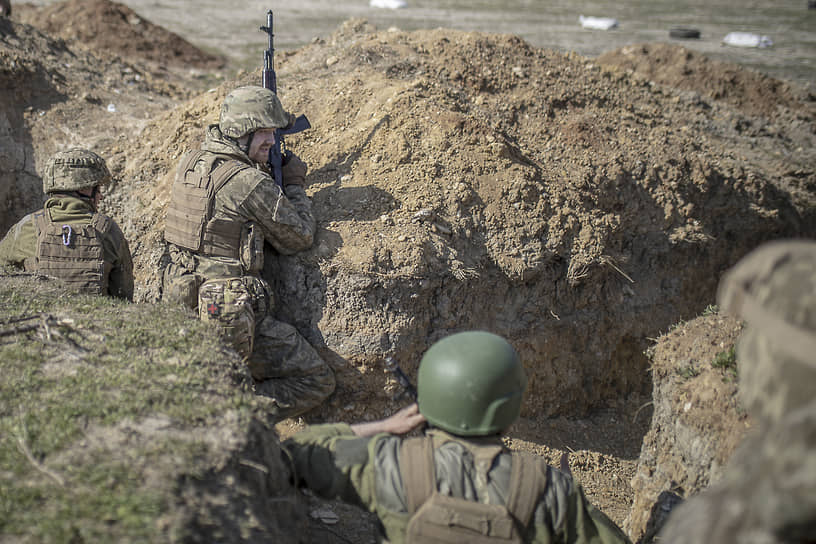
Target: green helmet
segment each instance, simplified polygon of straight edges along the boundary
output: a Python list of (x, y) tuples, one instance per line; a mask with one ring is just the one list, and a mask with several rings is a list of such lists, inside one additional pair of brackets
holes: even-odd
[(518, 354), (508, 342), (495, 334), (479, 331), (469, 331), (454, 334), (435, 343), (425, 354), (420, 362), (417, 387), (419, 411), (433, 425), (454, 434), (466, 436), (496, 434), (511, 425), (519, 416), (523, 393), (527, 384), (526, 376)]
[(56, 153), (46, 167), (43, 179), (43, 189), (45, 193), (60, 191), (72, 191), (90, 188), (99, 185), (104, 185), (110, 182), (111, 176), (104, 160), (94, 152), (77, 148)]
[(219, 127), (223, 135), (233, 138), (239, 138), (258, 129), (281, 128), (288, 126), (291, 120), (291, 115), (285, 111), (279, 99), (272, 91), (260, 86), (243, 86), (235, 89), (226, 96), (222, 105), (219, 123)]

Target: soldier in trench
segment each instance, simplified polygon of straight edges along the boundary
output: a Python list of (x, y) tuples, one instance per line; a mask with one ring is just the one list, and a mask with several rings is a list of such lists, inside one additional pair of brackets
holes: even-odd
[(335, 381), (332, 369), (292, 325), (273, 319), (274, 299), (270, 285), (261, 277), (265, 242), (282, 254), (293, 254), (312, 246), (316, 225), (311, 203), (304, 188), (307, 165), (294, 154), (288, 154), (282, 169), (282, 187), (277, 184), (266, 164), (270, 148), (275, 144), (275, 129), (289, 126), (295, 117), (284, 110), (277, 96), (270, 90), (257, 86), (245, 86), (231, 91), (223, 102), (218, 123), (209, 126), (202, 147), (183, 156), (179, 165), (166, 218), (165, 234), (170, 260), (163, 277), (163, 300), (197, 309), (200, 319), (214, 322), (222, 335), (247, 361), (258, 393), (270, 399), (270, 413), (282, 419), (302, 414), (323, 402), (334, 391)]
[(722, 278), (718, 294), (718, 303), (723, 310), (743, 318), (747, 323), (738, 341), (736, 357), (738, 367), (740, 400), (755, 422), (755, 429), (730, 460), (721, 480), (674, 509), (656, 542), (675, 544), (696, 544), (701, 542), (752, 544), (816, 542), (816, 359), (816, 241), (776, 241), (762, 246), (744, 258)]
[[(588, 500), (569, 472), (548, 466), (543, 459), (506, 450), (500, 436), (518, 417), (527, 380), (516, 350), (502, 337), (478, 330), (452, 334), (433, 345), (422, 358), (418, 376), (418, 402), (381, 421), (350, 425), (342, 423), (312, 426), (286, 440), (283, 447), (292, 460), (296, 481), (326, 498), (339, 498), (374, 511), (380, 520), (382, 535), (390, 542), (442, 542), (629, 543), (622, 531)], [(426, 423), (430, 425), (424, 436), (404, 439), (399, 437)]]
[(12, 227), (0, 243), (0, 266), (10, 266), (59, 278), (70, 288), (84, 293), (101, 294), (132, 300), (134, 287), (132, 258), (127, 241), (117, 224), (109, 217), (98, 212), (97, 207), (102, 197), (102, 187), (109, 183), (111, 176), (103, 158), (91, 151), (77, 148), (56, 153), (50, 160), (43, 176), (43, 189), (47, 197), (43, 209), (27, 215)]

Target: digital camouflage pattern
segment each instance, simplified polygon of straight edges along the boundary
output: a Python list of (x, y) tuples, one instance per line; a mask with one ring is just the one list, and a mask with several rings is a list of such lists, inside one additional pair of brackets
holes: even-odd
[(721, 281), (719, 303), (725, 310), (741, 316), (747, 323), (737, 346), (740, 398), (758, 426), (753, 433), (739, 448), (730, 461), (722, 480), (697, 496), (691, 498), (674, 510), (659, 537), (661, 543), (684, 544), (704, 542), (761, 544), (816, 541), (816, 403), (813, 392), (816, 385), (816, 355), (804, 345), (816, 339), (816, 241), (790, 241), (765, 244), (740, 261)]
[[(216, 278), (205, 282), (199, 287), (198, 302), (199, 317), (204, 321), (211, 321), (217, 326), (222, 337), (243, 357), (249, 357), (253, 351), (254, 329), (257, 315), (253, 306), (262, 298), (252, 296), (244, 282), (245, 278), (235, 277), (233, 278)], [(265, 314), (265, 310), (258, 315), (262, 318)]]
[(226, 96), (220, 112), (219, 127), (223, 135), (232, 138), (239, 138), (258, 129), (281, 128), (288, 126), (293, 121), (293, 116), (285, 111), (278, 97), (270, 90), (260, 86), (244, 86), (234, 90)]
[(46, 167), (43, 177), (43, 189), (46, 194), (58, 191), (73, 191), (92, 188), (97, 185), (104, 185), (110, 182), (111, 175), (103, 158), (91, 151), (75, 148), (69, 150), (56, 153)]
[[(292, 458), (296, 475), (300, 483), (325, 498), (337, 498), (363, 507), (375, 513), (382, 523), (387, 540), (393, 544), (404, 542), (406, 529), (410, 517), (406, 503), (405, 487), (400, 470), (400, 453), (403, 440), (397, 436), (381, 434), (371, 438), (357, 437), (348, 424), (310, 426), (286, 441), (284, 447)], [(489, 504), (506, 504), (514, 455), (504, 449), (499, 436), (462, 438), (435, 429), (428, 432), (440, 446), (435, 448), (434, 457), (438, 489), (441, 494)], [(605, 544), (630, 542), (620, 529), (586, 499), (582, 489), (572, 478), (539, 459), (538, 466), (547, 484), (540, 495), (523, 538), (524, 542), (545, 543), (590, 543)], [(477, 468), (475, 460), (486, 451), (493, 455), (489, 468)]]
[[(104, 232), (97, 232), (102, 246), (102, 267), (106, 274), (107, 295), (132, 300), (134, 289), (133, 264), (128, 244), (122, 232), (112, 219), (106, 217), (108, 226)], [(10, 229), (0, 243), (0, 266), (9, 266), (32, 271), (40, 271), (36, 259), (38, 252), (39, 234), (37, 225), (34, 219), (36, 212), (26, 216)], [(53, 222), (59, 225), (89, 226), (96, 212), (91, 199), (75, 196), (58, 194), (48, 199), (43, 209), (50, 217)], [(59, 270), (51, 268), (49, 275), (61, 276)]]
[[(306, 171), (305, 164), (295, 156), (283, 169), (285, 191), (276, 184), (265, 166), (253, 162), (233, 139), (225, 137), (218, 125), (211, 125), (201, 148), (206, 154), (194, 167), (206, 175), (226, 161), (239, 161), (252, 167), (236, 173), (214, 196), (212, 218), (217, 221), (237, 223), (242, 226), (238, 258), (218, 257), (192, 251), (170, 244), (168, 249), (171, 262), (164, 271), (163, 300), (197, 308), (202, 319), (217, 321), (226, 338), (247, 360), (254, 379), (257, 393), (270, 398), (269, 410), (280, 418), (298, 415), (320, 404), (334, 390), (335, 382), (331, 368), (292, 326), (276, 320), (271, 315), (274, 305), (269, 286), (259, 275), (265, 241), (281, 254), (292, 254), (311, 247), (316, 226), (309, 199), (302, 185)], [(207, 311), (212, 302), (213, 313)]]

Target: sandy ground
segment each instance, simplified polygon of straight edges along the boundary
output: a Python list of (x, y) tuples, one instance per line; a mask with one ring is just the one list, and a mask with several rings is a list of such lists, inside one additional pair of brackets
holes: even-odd
[[(532, 45), (593, 56), (639, 42), (670, 41), (723, 61), (738, 63), (772, 75), (806, 84), (816, 84), (816, 10), (808, 10), (805, 0), (755, 1), (741, 2), (737, 5), (728, 0), (684, 0), (676, 2), (590, 0), (543, 2), (524, 0), (505, 0), (500, 2), (457, 0), (409, 0), (405, 8), (396, 10), (371, 8), (366, 0), (337, 3), (327, 0), (304, 0), (296, 3), (249, 1), (236, 10), (233, 5), (215, 0), (171, 0), (160, 2), (153, 0), (128, 0), (123, 3), (155, 23), (176, 33), (203, 49), (223, 53), (239, 66), (249, 67), (262, 61), (261, 51), (266, 39), (259, 26), (266, 23), (266, 13), (270, 8), (275, 14), (276, 47), (284, 51), (301, 47), (317, 37), (327, 38), (345, 19), (362, 17), (381, 29), (395, 27), (405, 30), (447, 28), (519, 35)], [(728, 33), (737, 31), (767, 35), (774, 41), (773, 48), (751, 49), (722, 46), (722, 40)], [(608, 32), (581, 28), (579, 15), (616, 18), (620, 26)], [(700, 29), (701, 37), (695, 40), (669, 40), (668, 31), (676, 26)], [(38, 0), (33, 5), (46, 5), (54, 1)]]

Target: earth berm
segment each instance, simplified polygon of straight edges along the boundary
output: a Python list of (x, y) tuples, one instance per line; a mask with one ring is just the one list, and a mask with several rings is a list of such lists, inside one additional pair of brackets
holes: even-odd
[[(17, 541), (58, 540), (67, 533), (87, 540), (104, 533), (121, 539), (204, 540), (216, 529), (229, 541), (286, 540), (374, 541), (374, 520), (349, 506), (300, 495), (278, 477), (277, 440), (308, 422), (373, 419), (391, 413), (405, 402), (381, 361), (391, 354), (414, 376), (420, 356), (434, 341), (456, 330), (479, 328), (505, 335), (519, 350), (531, 381), (521, 420), (506, 433), (508, 446), (556, 458), (570, 450), (573, 470), (592, 500), (638, 539), (648, 534), (648, 519), (661, 491), (696, 492), (714, 479), (749, 422), (739, 416), (733, 379), (711, 364), (728, 356), (739, 326), (709, 308), (721, 272), (763, 241), (816, 233), (814, 96), (787, 83), (664, 44), (643, 44), (592, 58), (533, 48), (515, 36), (438, 30), (409, 32), (376, 30), (362, 20), (349, 20), (330, 37), (277, 57), (280, 96), (288, 110), (307, 114), (314, 128), (286, 141), (311, 166), (307, 179), (320, 226), (313, 249), (292, 257), (268, 255), (265, 275), (276, 289), (278, 317), (294, 324), (337, 370), (338, 389), (326, 405), (302, 419), (266, 428), (261, 405), (221, 378), (218, 369), (237, 361), (225, 352), (192, 353), (167, 330), (137, 333), (148, 362), (115, 366), (127, 379), (101, 382), (95, 368), (105, 360), (128, 360), (133, 343), (96, 356), (83, 338), (115, 338), (146, 319), (181, 319), (177, 309), (159, 306), (163, 218), (178, 157), (199, 144), (227, 92), (240, 84), (259, 84), (260, 72), (233, 74), (216, 53), (195, 52), (123, 6), (109, 2), (72, 0), (49, 8), (16, 6), (12, 20), (0, 19), (0, 167), (3, 231), (42, 202), (39, 175), (50, 153), (74, 145), (88, 146), (105, 156), (117, 180), (102, 205), (130, 239), (137, 273), (137, 303), (84, 322), (88, 335), (48, 335), (53, 320), (3, 338), (3, 390), (18, 391), (3, 407), (3, 459), (2, 487), (35, 499), (2, 504), (2, 533)], [(18, 347), (37, 342), (37, 331), (51, 342), (75, 341), (77, 395), (126, 394), (135, 383), (147, 387), (181, 363), (202, 369), (197, 385), (170, 389), (161, 402), (110, 412), (63, 411), (48, 386), (25, 386), (61, 361), (58, 348), (36, 356)], [(4, 292), (49, 299), (34, 310), (18, 299), (3, 318), (3, 330), (11, 330), (11, 318), (44, 313), (77, 329), (89, 300), (56, 293), (43, 282), (3, 277)], [(230, 387), (249, 416), (229, 418), (229, 410), (195, 419), (202, 437), (221, 432), (238, 438), (220, 442), (191, 461), (168, 445), (189, 438), (184, 412), (198, 404), (194, 390), (231, 397)], [(95, 471), (100, 452), (114, 448), (132, 460), (156, 439), (155, 426), (164, 430), (158, 452), (169, 457), (159, 478), (137, 472), (111, 476)], [(156, 499), (132, 517), (127, 503), (98, 520), (86, 519), (79, 492), (82, 486), (101, 486), (115, 494), (131, 492), (133, 483)], [(56, 441), (46, 422), (32, 431), (38, 410), (54, 410), (71, 423)], [(668, 450), (684, 451), (684, 440), (712, 440), (713, 446), (694, 459), (668, 460)], [(62, 10), (65, 33), (48, 37), (46, 10)], [(116, 49), (114, 37), (128, 30), (152, 46)], [(288, 506), (283, 520), (265, 510), (277, 497)], [(211, 334), (186, 315), (190, 333), (204, 340)], [(686, 428), (694, 431), (664, 434), (682, 416)], [(216, 509), (240, 496), (247, 508)], [(735, 416), (725, 429), (715, 422), (726, 412)], [(29, 528), (30, 513), (50, 522)], [(54, 477), (58, 475), (66, 490), (53, 495)]]

